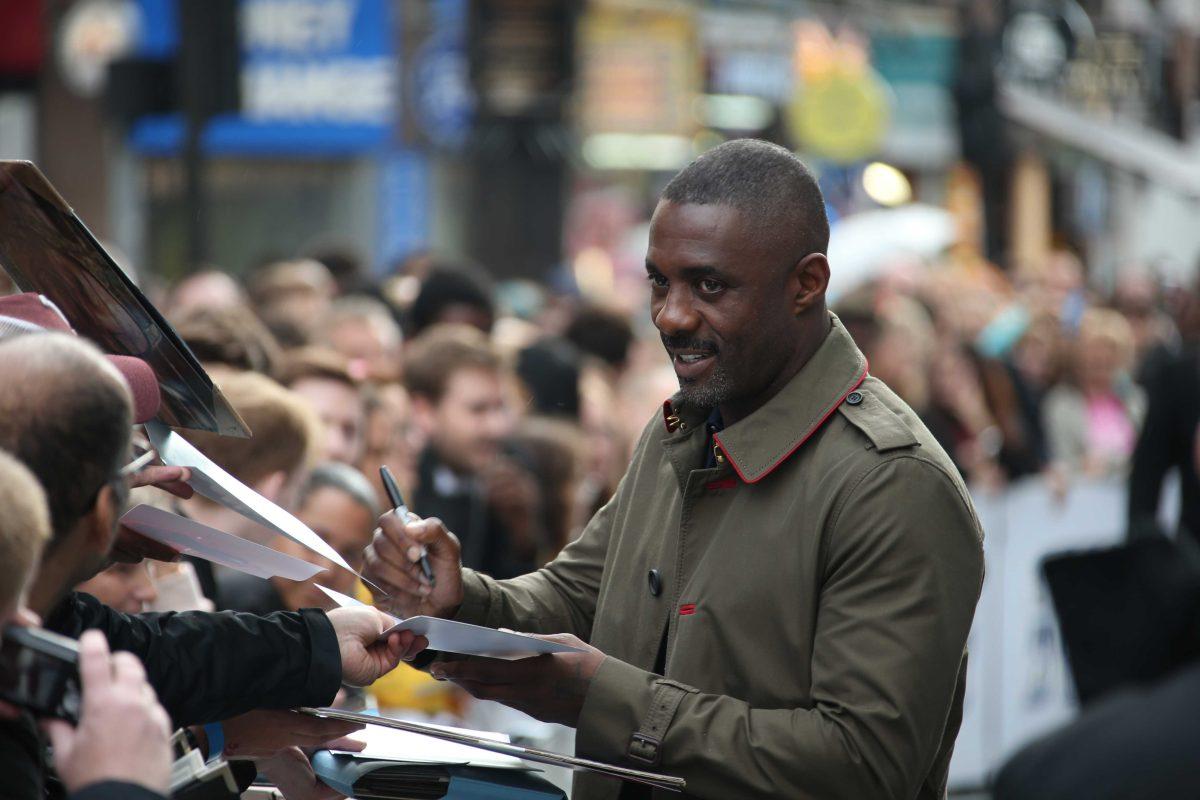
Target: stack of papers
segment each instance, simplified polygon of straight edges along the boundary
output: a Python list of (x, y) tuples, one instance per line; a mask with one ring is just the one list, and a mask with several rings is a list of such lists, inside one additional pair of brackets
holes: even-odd
[[(484, 751), (464, 745), (436, 739), (410, 732), (374, 726), (369, 726), (346, 737), (365, 743), (366, 747), (362, 751), (334, 750), (330, 752), (355, 755), (361, 758), (411, 764), (472, 766), (498, 769), (531, 770), (536, 769), (512, 756)], [(480, 731), (430, 724), (429, 727), (473, 736), (497, 742), (511, 742), (507, 734)]]

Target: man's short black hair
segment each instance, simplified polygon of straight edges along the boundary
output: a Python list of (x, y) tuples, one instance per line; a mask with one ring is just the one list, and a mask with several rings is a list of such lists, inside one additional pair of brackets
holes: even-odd
[(120, 493), (126, 487), (118, 472), (128, 455), (132, 421), (132, 403), (120, 376), (93, 346), (68, 334), (38, 333), (0, 341), (0, 446), (25, 464), (44, 487), (54, 532), (48, 549), (55, 547), (94, 506), (98, 492), (111, 482)]
[(829, 225), (824, 202), (817, 180), (809, 170), (792, 152), (780, 146), (756, 139), (738, 139), (724, 143), (701, 155), (676, 175), (663, 190), (660, 199), (678, 204), (719, 205), (735, 208), (750, 219), (764, 235), (774, 237), (794, 249), (796, 261), (813, 253), (826, 253), (829, 240)]
[(417, 336), (426, 329), (442, 321), (442, 314), (449, 308), (455, 306), (465, 306), (479, 310), (489, 320), (494, 319), (494, 286), (484, 268), (469, 262), (441, 263), (435, 262), (422, 284), (419, 292), (410, 309), (410, 336)]
[(578, 311), (564, 334), (582, 353), (599, 358), (615, 369), (624, 369), (629, 349), (636, 338), (628, 317), (618, 311), (598, 306), (586, 306)]

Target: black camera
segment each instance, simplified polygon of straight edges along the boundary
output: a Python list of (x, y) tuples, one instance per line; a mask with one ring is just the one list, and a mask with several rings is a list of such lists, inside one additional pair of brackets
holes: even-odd
[(76, 724), (82, 703), (78, 670), (78, 643), (74, 640), (42, 629), (10, 625), (4, 628), (0, 645), (0, 699), (22, 708), (39, 718), (50, 717), (63, 719)]

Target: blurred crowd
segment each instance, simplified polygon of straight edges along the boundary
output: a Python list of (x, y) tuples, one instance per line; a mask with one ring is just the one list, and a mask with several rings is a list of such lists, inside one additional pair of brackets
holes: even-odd
[(1092, 479), (1130, 480), (1130, 524), (1135, 528), (1152, 524), (1166, 474), (1177, 467), (1194, 484), (1194, 419), (1191, 426), (1174, 424), (1178, 373), (1195, 373), (1196, 342), (1200, 332), (1200, 304), (1193, 286), (1172, 286), (1148, 269), (1127, 268), (1107, 293), (1088, 284), (1086, 265), (1073, 253), (1057, 250), (1039, 264), (1022, 265), (1007, 273), (982, 260), (949, 258), (934, 264), (905, 264), (856, 289), (835, 307), (870, 361), (872, 373), (884, 380), (916, 410), (976, 490), (997, 491), (1024, 477), (1041, 477), (1061, 496), (1074, 481)]

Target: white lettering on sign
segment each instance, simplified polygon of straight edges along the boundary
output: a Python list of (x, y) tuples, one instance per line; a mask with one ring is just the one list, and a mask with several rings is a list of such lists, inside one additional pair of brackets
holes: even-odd
[(251, 50), (266, 50), (307, 55), (345, 49), (350, 42), (356, 9), (356, 0), (244, 0), (241, 7), (242, 42), (244, 47)]
[(333, 58), (327, 61), (285, 64), (275, 63), (245, 65), (242, 75), (244, 113), (248, 118), (263, 121), (311, 122), (315, 121), (360, 124), (387, 124), (392, 116), (395, 68), (391, 58)]

